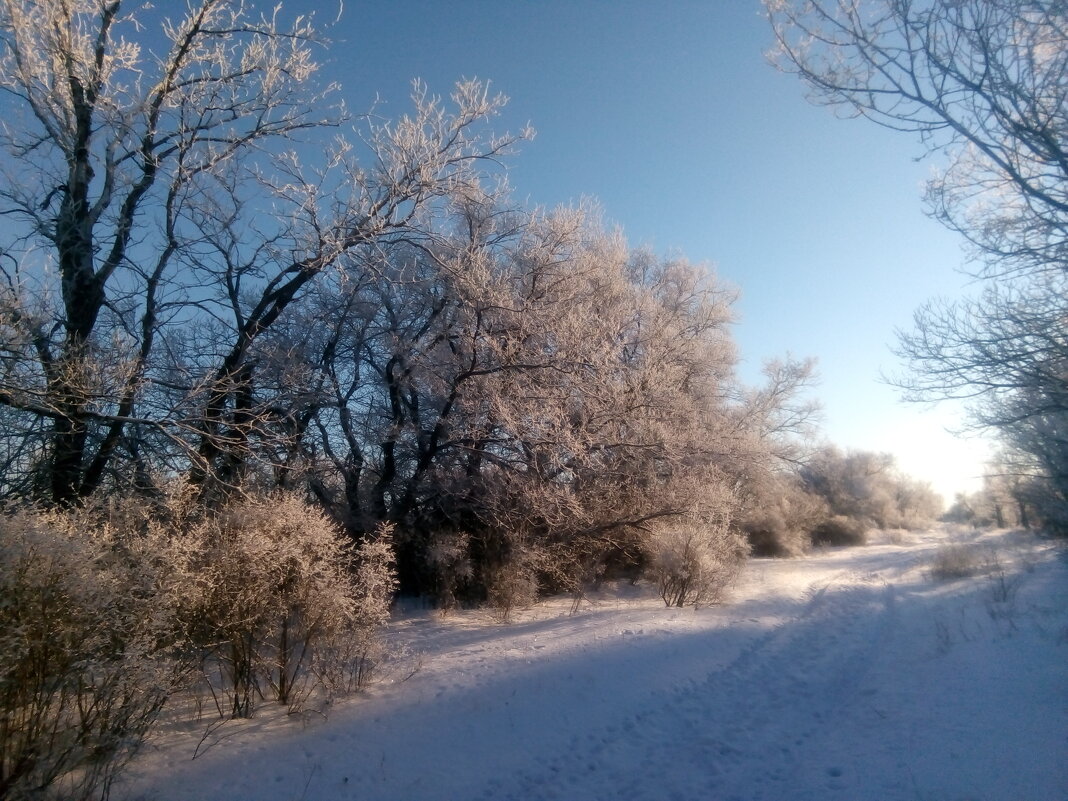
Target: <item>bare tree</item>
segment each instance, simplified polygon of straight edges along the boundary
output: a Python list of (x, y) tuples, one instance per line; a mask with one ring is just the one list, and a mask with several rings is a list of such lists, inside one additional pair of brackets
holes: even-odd
[[(260, 411), (250, 405), (256, 370), (248, 358), (254, 344), (323, 271), (346, 253), (410, 228), (421, 207), (472, 179), (474, 162), (500, 154), (514, 139), (479, 139), (470, 129), (502, 104), (475, 81), (456, 87), (454, 113), (417, 85), (414, 116), (366, 128), (362, 147), (372, 166), (361, 169), (350, 142), (321, 143), (330, 156), (309, 170), (292, 151), (298, 138), (344, 122), (332, 88), (313, 89), (315, 31), (305, 17), (285, 26), (278, 17), (257, 17), (243, 4), (213, 0), (193, 4), (175, 21), (119, 1), (5, 0), (0, 6), (0, 85), (4, 89), (2, 141), (10, 159), (0, 179), (0, 201), (11, 232), (4, 249), (2, 404), (21, 413), (22, 429), (41, 438), (20, 467), (42, 477), (42, 493), (57, 503), (68, 504), (95, 491), (121, 448), (132, 463), (148, 439), (161, 433), (185, 442), (184, 460), (197, 466), (199, 476), (233, 477)], [(158, 55), (141, 42), (148, 25), (159, 29), (164, 45)]]
[[(948, 396), (972, 401), (977, 423), (998, 429), (1013, 424), (1026, 415), (1068, 412), (1068, 387), (1065, 383), (1063, 365), (1068, 355), (1068, 345), (1062, 323), (1066, 293), (1065, 275), (1044, 275), (1027, 282), (989, 284), (977, 299), (952, 303), (938, 300), (927, 304), (916, 313), (914, 330), (900, 334), (900, 353), (914, 362), (914, 374), (902, 382), (913, 400), (929, 400)], [(1030, 401), (1022, 404), (1026, 393)]]
[(941, 153), (948, 165), (927, 186), (931, 213), (965, 236), (987, 260), (987, 275), (1064, 269), (1068, 231), (1068, 82), (1063, 78), (1068, 67), (1068, 15), (1061, 0), (933, 0), (766, 0), (766, 8), (778, 41), (777, 64), (803, 78), (813, 99), (896, 130), (917, 133), (931, 153)]
[(928, 183), (929, 212), (966, 238), (980, 264), (978, 276), (999, 281), (987, 285), (976, 298), (956, 303), (935, 301), (918, 311), (914, 330), (900, 335), (899, 353), (913, 366), (912, 374), (899, 380), (909, 398), (926, 401), (950, 397), (969, 399), (975, 424), (999, 431), (1019, 453), (1030, 452), (1055, 495), (1066, 496), (1068, 484), (1049, 449), (1060, 449), (1058, 432), (1068, 419), (1063, 322), (1068, 311), (1064, 282), (1068, 269), (1068, 25), (1068, 10), (1060, 0), (978, 0), (918, 2), (911, 0), (765, 0), (778, 43), (777, 62), (806, 81), (814, 99), (894, 129), (918, 134), (930, 153), (944, 157), (944, 168)]
[(899, 381), (910, 398), (924, 401), (948, 397), (963, 398), (968, 404), (974, 425), (997, 431), (1006, 455), (996, 470), (1000, 482), (1011, 484), (1020, 520), (1029, 522), (1028, 508), (1047, 526), (1063, 529), (1068, 518), (1068, 390), (1065, 374), (1068, 346), (1063, 324), (1068, 308), (1064, 273), (1048, 273), (1012, 283), (1001, 282), (986, 287), (977, 299), (953, 303), (932, 301), (917, 312), (914, 331), (900, 334), (899, 353), (912, 362), (913, 372)]
[[(21, 393), (19, 385), (4, 393), (4, 402), (50, 419), (50, 495), (62, 504), (92, 490), (115, 448), (158, 327), (162, 284), (178, 247), (178, 217), (198, 181), (259, 140), (288, 134), (319, 121), (297, 87), (311, 73), (308, 26), (283, 31), (273, 20), (248, 20), (241, 9), (225, 2), (205, 2), (176, 23), (164, 23), (170, 51), (158, 60), (123, 35), (138, 22), (116, 2), (5, 2), (0, 10), (7, 115), (3, 142), (13, 158), (3, 183), (4, 213), (24, 223), (22, 244), (47, 246), (46, 258), (58, 273), (58, 287), (47, 276), (26, 276), (25, 254), (16, 274), (6, 274), (17, 323), (47, 313), (29, 328), (38, 391)], [(115, 383), (93, 380), (104, 346), (95, 335), (100, 328), (118, 327), (114, 315), (129, 324), (128, 336), (136, 342), (121, 351), (122, 374)], [(91, 420), (102, 405), (109, 406), (109, 427), (93, 453), (88, 450)], [(40, 180), (25, 181), (27, 170)], [(152, 230), (154, 247), (144, 240)]]

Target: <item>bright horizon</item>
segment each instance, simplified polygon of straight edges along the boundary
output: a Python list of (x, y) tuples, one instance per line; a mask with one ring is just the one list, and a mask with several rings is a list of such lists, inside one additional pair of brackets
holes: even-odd
[[(822, 435), (840, 448), (893, 452), (902, 471), (931, 483), (949, 505), (955, 492), (977, 490), (989, 444), (946, 432), (961, 425), (959, 405), (941, 404), (933, 410), (903, 403), (881, 377), (903, 369), (891, 351), (896, 329), (908, 329), (914, 309), (936, 295), (961, 296), (971, 280), (955, 270), (965, 262), (959, 239), (922, 213), (922, 184), (933, 168), (914, 139), (864, 121), (844, 120), (806, 101), (800, 80), (777, 72), (763, 56), (773, 41), (758, 0), (730, 3), (680, 2), (661, 8), (635, 0), (510, 4), (464, 0), (454, 3), (346, 4), (327, 35), (332, 44), (321, 54), (323, 78), (339, 81), (348, 108), (358, 114), (374, 104), (385, 117), (406, 111), (411, 79), (421, 78), (435, 94), (446, 94), (458, 78), (480, 77), (512, 99), (494, 128), (516, 131), (529, 122), (538, 134), (506, 163), (518, 199), (549, 207), (594, 198), (608, 220), (621, 226), (630, 243), (706, 264), (741, 290), (736, 329), (742, 379), (756, 383), (764, 360), (788, 354), (818, 358), (820, 382), (813, 392), (824, 408)], [(320, 25), (334, 21), (338, 8), (304, 0), (283, 4), (285, 14), (317, 12)]]

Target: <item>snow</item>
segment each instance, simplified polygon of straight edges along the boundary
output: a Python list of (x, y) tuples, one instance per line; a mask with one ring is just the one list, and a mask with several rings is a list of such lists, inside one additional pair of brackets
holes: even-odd
[[(408, 612), (393, 621), (388, 635), (394, 648), (420, 655), (404, 661), (368, 692), (335, 706), (326, 717), (263, 707), (252, 721), (227, 722), (205, 737), (205, 723), (166, 728), (147, 745), (114, 797), (152, 801), (211, 799), (278, 801), (413, 799), (618, 799), (813, 800), (817, 799), (1066, 801), (1068, 794), (1068, 556), (1063, 544), (1017, 532), (945, 532), (892, 535), (864, 548), (826, 550), (795, 560), (751, 559), (725, 605), (701, 609), (669, 609), (645, 587), (608, 587), (570, 616), (571, 599), (555, 599), (515, 614), (512, 624), (497, 625), (487, 612)], [(936, 580), (928, 571), (936, 549), (952, 536), (997, 565), (993, 571), (954, 581)]]

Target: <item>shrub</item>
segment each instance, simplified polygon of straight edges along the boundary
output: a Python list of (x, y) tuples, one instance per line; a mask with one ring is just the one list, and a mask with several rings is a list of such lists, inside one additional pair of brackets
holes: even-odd
[(176, 538), (183, 552), (178, 571), (183, 588), (177, 604), (189, 643), (198, 651), (204, 678), (221, 716), (243, 717), (251, 715), (257, 698), (269, 695), (281, 703), (297, 704), (310, 689), (309, 681), (326, 672), (321, 663), (309, 672), (312, 663), (330, 655), (363, 654), (366, 648), (346, 638), (363, 638), (385, 620), (393, 591), (391, 540), (387, 532), (357, 552), (324, 514), (290, 493), (239, 501)]
[(326, 633), (314, 651), (311, 666), (313, 674), (330, 694), (346, 694), (360, 690), (372, 681), (379, 665), (386, 653), (378, 634), (382, 626), (388, 621), (392, 599), (397, 587), (392, 527), (384, 525), (377, 530), (374, 539), (364, 541), (357, 548), (352, 587), (354, 604), (352, 617), (347, 624)]
[(941, 546), (936, 550), (932, 559), (930, 570), (932, 577), (939, 579), (954, 579), (972, 576), (980, 572), (981, 566), (974, 549), (962, 544), (950, 544)]
[(517, 608), (530, 606), (537, 602), (539, 589), (538, 577), (538, 564), (540, 555), (528, 547), (513, 544), (505, 560), (484, 567), (484, 575), (487, 597), (487, 602), (492, 609), (498, 622), (505, 623), (509, 621), (512, 612)]
[(655, 531), (648, 542), (650, 572), (666, 605), (679, 607), (720, 602), (725, 589), (737, 574), (748, 552), (748, 547), (740, 534), (732, 531), (725, 525), (693, 520), (685, 520), (662, 526)]
[(989, 548), (984, 555), (982, 572), (986, 574), (989, 584), (989, 598), (994, 606), (988, 607), (989, 614), (995, 618), (1011, 614), (1012, 603), (1015, 599), (1023, 576), (1010, 572), (1002, 561), (999, 552), (994, 548)]
[(812, 545), (843, 546), (851, 546), (862, 545), (866, 543), (868, 526), (863, 522), (847, 516), (837, 515), (817, 525), (811, 534)]
[(7, 799), (44, 798), (51, 794), (67, 799), (106, 798), (113, 778), (138, 748), (176, 683), (177, 675), (166, 648), (173, 630), (167, 604), (160, 597), (160, 577), (150, 550), (137, 547), (86, 514), (49, 515), (27, 511), (0, 516), (0, 797)]
[(810, 542), (804, 531), (789, 529), (783, 526), (771, 525), (765, 523), (747, 523), (743, 528), (750, 546), (752, 555), (758, 557), (786, 557), (797, 556), (804, 552), (805, 546)]
[(740, 526), (747, 536), (753, 555), (759, 556), (786, 557), (801, 555), (811, 543), (810, 533), (815, 525), (827, 516), (827, 505), (822, 499), (783, 481), (774, 496), (761, 498), (759, 504), (745, 515)]
[(747, 536), (753, 556), (785, 557), (801, 555), (811, 544), (810, 533), (816, 524), (830, 516), (827, 502), (817, 494), (807, 491), (796, 475), (792, 473), (756, 471), (744, 486), (741, 508), (737, 515), (737, 525)]
[(909, 543), (908, 530), (900, 528), (892, 528), (884, 530), (883, 535), (887, 543), (893, 545), (903, 545)]
[(221, 716), (251, 715), (256, 699), (270, 695), (283, 703), (298, 704), (318, 682), (332, 690), (360, 687), (369, 680), (381, 653), (376, 634), (388, 617), (395, 584), (392, 541), (388, 528), (354, 549), (322, 514), (291, 494), (242, 501), (211, 517), (200, 517), (178, 494), (152, 509), (139, 498), (111, 500), (105, 509), (52, 514), (25, 511), (0, 515), (0, 799), (105, 799), (116, 775), (140, 745), (169, 695), (185, 683), (191, 667), (197, 665)]

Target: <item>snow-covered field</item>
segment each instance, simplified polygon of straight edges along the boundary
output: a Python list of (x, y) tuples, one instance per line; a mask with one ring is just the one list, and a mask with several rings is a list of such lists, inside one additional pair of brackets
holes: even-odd
[(486, 612), (411, 613), (396, 620), (390, 634), (395, 644), (422, 654), (415, 674), (405, 680), (404, 666), (367, 693), (335, 707), (328, 716), (289, 716), (265, 706), (254, 720), (227, 723), (201, 741), (205, 724), (162, 732), (148, 745), (114, 796), (149, 801), (264, 801), (546, 799), (644, 799), (910, 801), (1066, 801), (1068, 797), (1068, 553), (1062, 545), (1015, 532), (963, 534), (980, 560), (1001, 566), (969, 578), (940, 581), (929, 576), (934, 554), (950, 535), (942, 530), (882, 539), (864, 548), (824, 551), (796, 560), (751, 560), (726, 606), (670, 610), (646, 588), (612, 587), (570, 616), (569, 598), (517, 613), (510, 625), (495, 624)]

